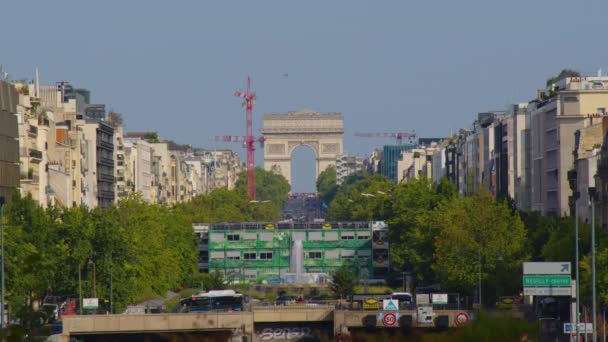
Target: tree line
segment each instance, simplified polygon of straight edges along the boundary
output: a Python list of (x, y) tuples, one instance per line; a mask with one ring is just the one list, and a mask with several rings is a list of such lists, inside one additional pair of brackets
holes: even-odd
[[(522, 265), (524, 261), (571, 261), (574, 266), (574, 219), (570, 217), (545, 217), (536, 212), (526, 213), (518, 211), (508, 199), (497, 199), (489, 193), (480, 192), (468, 197), (460, 197), (455, 186), (446, 178), (435, 184), (424, 177), (397, 185), (380, 175), (352, 177), (339, 187), (335, 183), (335, 170), (329, 168), (321, 173), (317, 183), (320, 196), (330, 201), (326, 220), (386, 220), (390, 227), (390, 257), (392, 268), (413, 273), (416, 284), (423, 285), (439, 284), (443, 291), (452, 291), (472, 295), (481, 277), (483, 299), (484, 303), (493, 303), (500, 296), (518, 294), (522, 288)], [(581, 296), (590, 304), (590, 229), (587, 223), (579, 222), (580, 246)], [(605, 233), (598, 230), (596, 240), (600, 242), (596, 248), (597, 289), (602, 303), (608, 303), (608, 245)]]
[(192, 222), (209, 222), (254, 220), (267, 221), (277, 219), (289, 191), (288, 182), (282, 177), (257, 168), (258, 198), (269, 198), (267, 203), (251, 203), (247, 197), (245, 175), (241, 176), (234, 190), (219, 189), (175, 206), (157, 205), (145, 203), (137, 193), (106, 209), (80, 207), (64, 208), (52, 206), (44, 208), (37, 204), (30, 195), (22, 197), (17, 190), (4, 208), (6, 255), (6, 294), (13, 316), (25, 315), (48, 295), (78, 298), (81, 292), (84, 298), (99, 297), (100, 309), (108, 311), (112, 284), (114, 309), (118, 312), (127, 306), (152, 297), (165, 296), (167, 291), (193, 285), (200, 286), (200, 281), (215, 282), (198, 274), (198, 242), (192, 227)]

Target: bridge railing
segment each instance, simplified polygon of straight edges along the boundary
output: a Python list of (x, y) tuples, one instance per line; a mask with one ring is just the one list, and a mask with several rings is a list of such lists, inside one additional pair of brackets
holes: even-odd
[(295, 303), (297, 304), (279, 305), (275, 305), (271, 304), (265, 305), (261, 304), (257, 304), (250, 306), (250, 311), (281, 311), (286, 310), (284, 311), (297, 310), (335, 310), (335, 305), (327, 303), (326, 304), (308, 303)]

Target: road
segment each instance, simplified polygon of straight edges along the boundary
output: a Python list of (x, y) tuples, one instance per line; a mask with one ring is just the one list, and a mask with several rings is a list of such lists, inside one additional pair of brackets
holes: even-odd
[(311, 222), (316, 219), (324, 219), (325, 215), (325, 211), (321, 206), (321, 202), (315, 194), (307, 193), (294, 193), (289, 195), (289, 197), (281, 216), (281, 220), (291, 220), (299, 222)]

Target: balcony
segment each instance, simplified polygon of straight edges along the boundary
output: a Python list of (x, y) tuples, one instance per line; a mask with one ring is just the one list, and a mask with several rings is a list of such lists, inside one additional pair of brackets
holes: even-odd
[(608, 179), (608, 160), (602, 158), (598, 164), (598, 169), (597, 173), (599, 177), (599, 178), (603, 180)]
[(38, 127), (29, 125), (28, 134), (31, 137), (37, 137), (38, 133)]
[(39, 182), (39, 176), (34, 174), (32, 173), (34, 172), (29, 172), (26, 174), (27, 173), (22, 173), (20, 179), (22, 184), (23, 183), (38, 184)]
[(101, 164), (109, 166), (114, 166), (114, 162), (113, 159), (101, 157), (98, 157), (98, 163)]
[(41, 151), (34, 149), (30, 149), (29, 152), (30, 161), (34, 163), (40, 163), (43, 157)]

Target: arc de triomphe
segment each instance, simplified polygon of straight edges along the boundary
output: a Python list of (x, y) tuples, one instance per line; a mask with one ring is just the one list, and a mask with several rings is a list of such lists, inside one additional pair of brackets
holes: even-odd
[(343, 118), (342, 113), (322, 113), (309, 110), (301, 110), (280, 114), (265, 114), (263, 118), (263, 127), (261, 131), (265, 139), (264, 152), (264, 169), (283, 175), (291, 183), (291, 165), (292, 153), (296, 147), (303, 145), (307, 146), (313, 150), (316, 162), (316, 177), (331, 164), (335, 166), (336, 158), (343, 154), (343, 137), (344, 133)]

